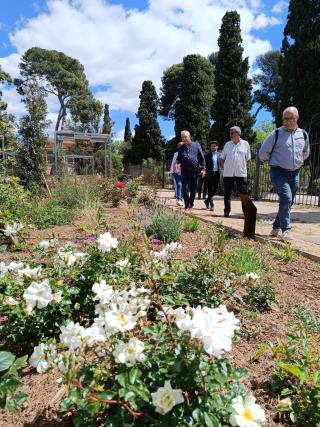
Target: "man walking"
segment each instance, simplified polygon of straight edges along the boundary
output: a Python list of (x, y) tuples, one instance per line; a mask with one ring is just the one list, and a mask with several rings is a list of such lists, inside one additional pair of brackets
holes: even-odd
[(205, 175), (205, 159), (200, 144), (191, 140), (190, 132), (186, 131), (181, 131), (181, 137), (183, 144), (178, 151), (177, 162), (181, 164), (181, 169), (182, 191), (186, 210), (189, 210), (193, 208), (196, 191), (197, 180), (199, 172), (203, 175)]
[(214, 210), (213, 196), (216, 194), (218, 188), (220, 177), (220, 167), (221, 153), (218, 153), (218, 141), (212, 141), (210, 147), (210, 152), (205, 155), (206, 171), (206, 177), (208, 189), (208, 196), (204, 202), (207, 209)]
[(294, 201), (295, 195), (299, 186), (299, 172), (304, 162), (308, 157), (310, 153), (309, 140), (308, 135), (305, 130), (299, 128), (297, 123), (299, 116), (297, 108), (293, 107), (288, 107), (283, 112), (283, 126), (277, 129), (270, 134), (263, 143), (259, 151), (259, 157), (261, 161), (269, 161), (270, 167), (270, 176), (279, 197), (279, 209), (271, 232), (271, 236), (276, 237), (280, 235), (285, 240), (291, 240), (290, 232), (291, 214), (291, 207)]
[[(237, 126), (230, 127), (230, 136), (231, 140), (226, 143), (221, 154), (221, 164), (224, 168), (223, 172), (224, 190), (224, 216), (228, 218), (231, 210), (231, 196), (234, 184), (236, 184), (238, 193), (241, 195), (247, 195), (247, 164), (251, 159), (251, 153), (249, 143), (241, 138), (241, 129)], [(242, 208), (244, 212), (244, 207), (242, 204)]]

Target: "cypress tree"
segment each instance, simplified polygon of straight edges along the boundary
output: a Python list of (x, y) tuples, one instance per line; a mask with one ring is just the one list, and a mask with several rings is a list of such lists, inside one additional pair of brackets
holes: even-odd
[(127, 116), (126, 121), (124, 135), (124, 141), (128, 143), (131, 143), (132, 141), (132, 134), (130, 124), (130, 120)]
[(218, 140), (222, 147), (228, 139), (229, 133), (229, 128), (234, 125), (240, 126), (245, 139), (252, 143), (254, 139), (252, 128), (254, 120), (250, 113), (252, 102), (251, 90), (252, 88), (251, 81), (248, 77), (248, 73), (249, 67), (248, 58), (242, 59), (243, 51), (240, 24), (240, 15), (235, 11), (228, 11), (223, 18), (218, 41), (219, 51), (216, 59), (215, 76), (215, 98), (212, 110), (212, 118), (214, 121), (210, 134), (212, 139)]
[(183, 60), (183, 69), (181, 81), (181, 93), (176, 105), (175, 119), (175, 131), (177, 140), (180, 141), (180, 134), (184, 129), (189, 131), (193, 139), (198, 141), (205, 148), (207, 148), (210, 128), (210, 109), (213, 99), (213, 90), (214, 70), (212, 65), (209, 60), (199, 55), (187, 55)]
[[(316, 130), (320, 131), (320, 4), (319, 0), (291, 0), (289, 6), (288, 20), (284, 32), (284, 38), (282, 46), (282, 50), (284, 57), (281, 65), (282, 83), (282, 94), (281, 111), (289, 105), (293, 105), (297, 107), (299, 111), (300, 118), (299, 122), (300, 126), (312, 131)], [(281, 124), (281, 115), (277, 123)]]
[(130, 157), (131, 163), (138, 164), (142, 163), (143, 160), (150, 158), (158, 160), (161, 158), (162, 150), (162, 140), (160, 128), (157, 119), (159, 100), (154, 86), (151, 81), (144, 81), (142, 85), (142, 89), (140, 93), (140, 104), (137, 115), (139, 120), (139, 124), (135, 126), (135, 134), (132, 143), (131, 155)]
[(19, 134), (21, 144), (18, 151), (17, 161), (22, 173), (22, 181), (27, 186), (32, 186), (33, 184), (44, 185), (43, 174), (45, 163), (45, 145), (47, 140), (47, 136), (44, 130), (51, 124), (46, 120), (47, 108), (45, 98), (45, 92), (35, 81), (31, 81), (24, 89), (24, 96), (23, 101), (28, 112), (25, 116), (20, 119)]
[(103, 124), (102, 133), (111, 135), (112, 127), (112, 122), (110, 116), (109, 109), (109, 105), (107, 104), (106, 103), (104, 107)]

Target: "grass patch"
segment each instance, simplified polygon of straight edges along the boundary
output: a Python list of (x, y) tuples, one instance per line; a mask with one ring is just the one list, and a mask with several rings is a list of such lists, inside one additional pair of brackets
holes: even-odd
[(286, 243), (281, 247), (276, 247), (272, 245), (269, 250), (270, 254), (274, 256), (281, 261), (286, 262), (293, 260), (297, 257), (297, 250), (293, 249), (290, 243)]
[(183, 228), (185, 232), (195, 232), (199, 229), (200, 223), (200, 222), (197, 218), (189, 217), (185, 217), (184, 220), (183, 224)]
[(265, 265), (264, 260), (263, 253), (259, 247), (253, 248), (249, 247), (246, 243), (242, 242), (232, 247), (228, 252), (227, 250), (226, 255), (229, 259), (229, 266), (232, 271), (237, 273), (243, 275), (247, 273), (254, 272), (260, 274)]

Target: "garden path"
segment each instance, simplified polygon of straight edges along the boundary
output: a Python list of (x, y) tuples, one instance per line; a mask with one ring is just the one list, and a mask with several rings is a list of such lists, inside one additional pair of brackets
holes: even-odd
[[(292, 247), (300, 251), (303, 255), (320, 262), (320, 208), (297, 205), (293, 205), (292, 212)], [(191, 215), (202, 219), (207, 222), (221, 223), (225, 226), (243, 232), (243, 217), (240, 200), (236, 199), (232, 201), (231, 212), (230, 217), (226, 218), (223, 215), (224, 204), (222, 196), (215, 196), (214, 199), (215, 210), (212, 212), (206, 209), (203, 200), (195, 200), (195, 205)], [(274, 242), (280, 239), (270, 238), (271, 225), (278, 209), (278, 203), (274, 202), (258, 201), (253, 201), (257, 208), (257, 215), (256, 234), (257, 240)], [(158, 193), (158, 198), (170, 207), (175, 207), (175, 202), (173, 190), (160, 190)]]

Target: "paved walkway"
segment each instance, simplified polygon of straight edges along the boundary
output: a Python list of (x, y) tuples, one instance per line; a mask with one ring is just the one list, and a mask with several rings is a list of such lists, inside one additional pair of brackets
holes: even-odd
[[(294, 205), (292, 209), (292, 246), (311, 258), (320, 261), (320, 208), (298, 205)], [(196, 200), (194, 209), (192, 211), (192, 215), (203, 219), (210, 222), (219, 222), (238, 231), (243, 231), (243, 216), (241, 208), (241, 204), (239, 200), (233, 200), (232, 203), (230, 217), (226, 219), (223, 215), (224, 204), (222, 196), (214, 196), (215, 211), (212, 212), (206, 209), (203, 200)], [(257, 216), (256, 233), (257, 239), (269, 239), (271, 242), (279, 239), (269, 238), (273, 220), (275, 218), (278, 208), (278, 202), (254, 201), (258, 211)], [(175, 207), (175, 201), (172, 190), (161, 190), (158, 194), (159, 198), (171, 207)]]

